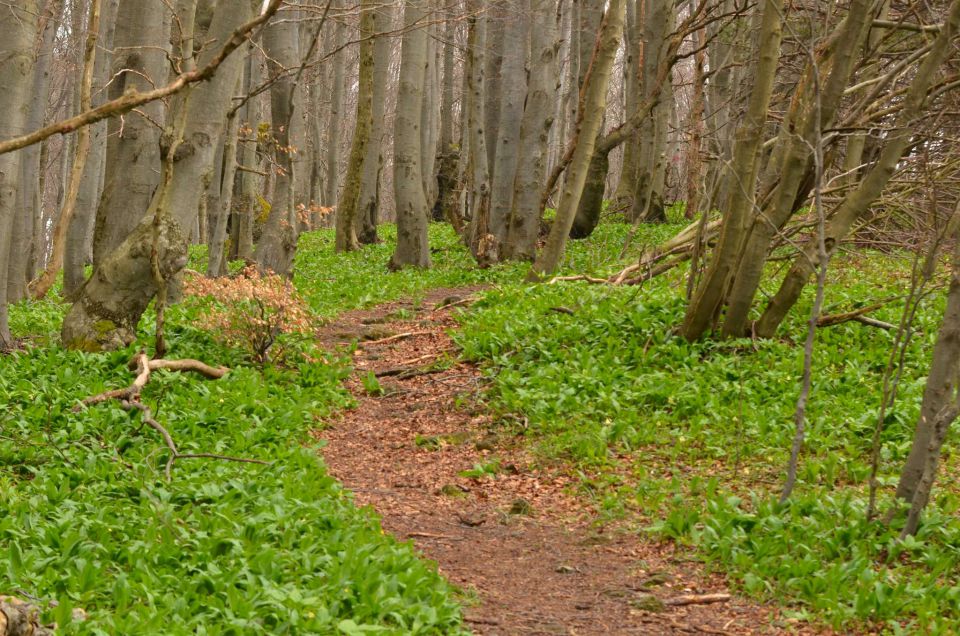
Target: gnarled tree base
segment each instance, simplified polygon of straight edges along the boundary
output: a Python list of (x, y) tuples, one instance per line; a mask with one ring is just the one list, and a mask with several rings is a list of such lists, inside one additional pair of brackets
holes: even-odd
[(167, 281), (187, 263), (186, 237), (176, 220), (165, 217), (155, 229), (152, 218), (145, 218), (125, 241), (98, 267), (79, 293), (78, 298), (65, 317), (61, 334), (63, 344), (68, 348), (93, 352), (122, 348), (135, 340), (138, 324), (142, 315), (158, 291), (152, 264), (152, 252), (156, 248), (160, 274)]

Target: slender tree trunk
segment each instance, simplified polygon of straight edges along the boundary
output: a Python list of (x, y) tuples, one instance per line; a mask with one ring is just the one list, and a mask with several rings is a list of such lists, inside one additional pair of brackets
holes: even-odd
[(510, 12), (504, 35), (500, 85), (501, 99), (498, 126), (496, 132), (496, 142), (495, 163), (491, 164), (492, 172), (492, 188), (489, 232), (502, 244), (507, 238), (509, 216), (512, 208), (517, 166), (521, 150), (530, 151), (517, 143), (520, 137), (524, 105), (527, 94), (527, 80), (526, 67), (528, 44), (528, 30), (529, 2), (516, 1), (507, 7)]
[(261, 271), (269, 271), (286, 276), (290, 274), (296, 247), (298, 226), (295, 217), (293, 194), (293, 154), (290, 136), (296, 86), (296, 76), (290, 73), (290, 69), (296, 69), (300, 62), (299, 27), (295, 21), (278, 20), (270, 24), (264, 31), (263, 40), (268, 62), (268, 74), (273, 83), (270, 90), (271, 130), (275, 143), (273, 159), (276, 165), (274, 191), (271, 209), (255, 253), (255, 258)]
[[(103, 121), (90, 126), (90, 149), (79, 188), (74, 213), (70, 220), (66, 237), (63, 268), (63, 293), (66, 298), (72, 298), (83, 284), (85, 264), (92, 258), (92, 243), (96, 214), (103, 187), (103, 175), (106, 156), (108, 122)], [(101, 26), (102, 32), (94, 65), (92, 85), (92, 105), (97, 106), (104, 101), (103, 90), (110, 77), (114, 34), (118, 7), (118, 0), (103, 0)]]
[[(623, 64), (624, 70), (625, 103), (624, 108), (625, 118), (637, 109), (640, 99), (639, 91), (643, 41), (643, 22), (639, 13), (645, 0), (631, 0), (627, 4), (625, 35), (624, 39), (625, 55)], [(639, 151), (639, 134), (635, 133), (625, 140), (620, 174), (613, 198), (614, 208), (621, 211), (628, 211), (632, 208), (633, 198), (633, 185), (637, 178), (637, 166)]]
[(541, 211), (540, 206), (541, 191), (547, 169), (550, 133), (554, 123), (555, 105), (553, 99), (557, 86), (558, 16), (554, 9), (552, 0), (534, 0), (531, 5), (531, 50), (530, 79), (517, 148), (519, 157), (506, 239), (502, 252), (503, 258), (532, 261), (535, 257)]
[(606, 104), (607, 87), (620, 39), (623, 31), (625, 6), (623, 0), (610, 0), (600, 29), (599, 42), (584, 86), (583, 113), (576, 135), (575, 148), (567, 173), (556, 217), (545, 247), (533, 266), (527, 278), (534, 279), (555, 272), (559, 265), (583, 190), (590, 162), (601, 127)]
[[(740, 337), (746, 335), (752, 303), (760, 284), (764, 264), (773, 238), (803, 201), (810, 188), (813, 168), (813, 148), (818, 136), (831, 127), (853, 69), (855, 56), (867, 34), (871, 0), (854, 0), (834, 39), (828, 46), (819, 70), (812, 72), (823, 73), (826, 78), (822, 87), (810, 85), (808, 90), (798, 90), (797, 95), (803, 104), (798, 107), (803, 114), (792, 120), (803, 137), (798, 136), (795, 129), (783, 134), (789, 134), (789, 143), (784, 144), (778, 183), (762, 213), (755, 216), (739, 257), (739, 262), (728, 296), (728, 307), (721, 334), (725, 337)], [(788, 125), (792, 122), (788, 114)]]
[[(960, 231), (953, 231), (954, 247), (952, 271), (945, 312), (934, 348), (932, 360), (910, 454), (902, 470), (897, 490), (897, 498), (911, 504), (902, 536), (914, 535), (917, 530), (921, 514), (928, 502), (937, 473), (942, 448), (950, 427), (960, 412)], [(960, 203), (951, 225), (960, 226)]]
[(432, 213), (433, 221), (440, 221), (447, 217), (458, 232), (462, 230), (456, 200), (456, 188), (458, 172), (458, 150), (454, 143), (453, 127), (454, 111), (454, 54), (456, 29), (454, 19), (449, 16), (445, 23), (443, 50), (443, 71), (440, 116), (440, 135), (436, 163), (438, 167), (437, 176), (437, 197)]
[[(34, 49), (38, 33), (39, 6), (37, 0), (23, 0), (0, 9), (0, 112), (5, 113), (0, 119), (0, 138), (13, 137), (24, 133), (27, 117), (23, 105), (28, 103), (34, 77)], [(23, 152), (14, 152), (0, 155), (0, 350), (8, 349), (13, 343), (8, 324), (7, 275), (11, 244), (11, 232), (16, 212), (20, 182), (20, 163)]]
[(746, 115), (737, 129), (733, 160), (730, 169), (731, 178), (737, 179), (740, 187), (730, 188), (730, 197), (724, 206), (725, 214), (720, 236), (711, 261), (687, 308), (682, 330), (683, 336), (689, 340), (698, 339), (710, 328), (723, 300), (723, 294), (732, 275), (736, 258), (747, 230), (747, 223), (754, 201), (754, 195), (758, 172), (758, 155), (763, 139), (763, 132), (780, 55), (783, 6), (782, 0), (764, 0), (758, 52), (758, 61), (754, 74), (754, 83)]
[(380, 179), (384, 161), (383, 138), (385, 134), (384, 119), (392, 44), (392, 40), (384, 34), (393, 27), (393, 7), (389, 4), (382, 4), (373, 13), (373, 29), (377, 35), (374, 40), (373, 67), (372, 125), (364, 163), (364, 168), (358, 208), (356, 233), (361, 244), (378, 243), (377, 228), (380, 204)]
[[(225, 146), (223, 152), (223, 179), (216, 184), (218, 195), (215, 200), (216, 209), (214, 213), (209, 239), (208, 253), (207, 276), (213, 278), (226, 274), (227, 255), (225, 253), (225, 246), (228, 222), (233, 206), (233, 196), (237, 167), (239, 124), (239, 111), (232, 111), (227, 119), (225, 134)], [(237, 84), (238, 92), (243, 86), (243, 81), (241, 77)]]
[[(234, 219), (232, 231), (231, 257), (249, 262), (254, 258), (254, 229), (257, 204), (257, 195), (260, 176), (253, 172), (258, 164), (257, 119), (257, 111), (253, 98), (245, 104), (240, 112), (241, 121), (250, 137), (238, 148), (239, 165), (247, 169), (241, 171), (238, 187), (238, 200), (233, 211)], [(247, 54), (244, 72), (244, 94), (248, 94), (259, 82), (260, 65), (254, 54), (252, 44)]]
[[(341, 48), (344, 42), (344, 25), (337, 19), (332, 25), (332, 46), (336, 49), (340, 49), (333, 57), (331, 61), (333, 67), (332, 82), (330, 98), (330, 109), (327, 130), (327, 170), (325, 182), (325, 188), (324, 205), (334, 206), (338, 200), (339, 184), (340, 144), (339, 134), (342, 123), (342, 114), (344, 107), (344, 52)], [(334, 9), (340, 6), (336, 3)]]
[(366, 150), (373, 122), (373, 40), (375, 26), (373, 20), (375, 8), (372, 0), (361, 0), (360, 11), (360, 51), (356, 124), (348, 167), (340, 202), (337, 207), (335, 246), (336, 251), (340, 252), (358, 250), (360, 246), (355, 230), (355, 224), (363, 175), (363, 164), (367, 155)]
[(404, 22), (405, 32), (402, 39), (400, 77), (394, 133), (394, 193), (396, 204), (397, 226), (397, 246), (389, 264), (390, 268), (395, 270), (410, 266), (425, 268), (431, 266), (428, 241), (428, 209), (423, 187), (420, 125), (427, 52), (427, 33), (419, 23), (425, 14), (423, 0), (406, 0), (404, 6)]

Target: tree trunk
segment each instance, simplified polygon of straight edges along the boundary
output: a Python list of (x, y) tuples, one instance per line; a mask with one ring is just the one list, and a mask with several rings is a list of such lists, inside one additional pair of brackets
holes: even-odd
[(683, 336), (689, 340), (698, 339), (710, 328), (719, 310), (723, 295), (734, 270), (735, 261), (747, 230), (747, 221), (752, 210), (758, 171), (758, 155), (763, 139), (763, 132), (780, 55), (783, 6), (782, 0), (764, 0), (757, 63), (753, 76), (754, 82), (747, 113), (737, 129), (733, 160), (729, 171), (731, 178), (737, 180), (740, 187), (731, 188), (729, 199), (724, 207), (724, 219), (718, 243), (711, 261), (687, 308), (682, 329)]
[[(911, 450), (902, 471), (896, 495), (900, 499), (910, 503), (910, 511), (901, 536), (913, 535), (918, 527), (920, 515), (928, 502), (937, 471), (942, 447), (950, 427), (960, 412), (960, 231), (955, 230), (952, 235), (955, 242), (951, 277), (945, 313), (934, 348), (932, 360)], [(957, 226), (960, 219), (960, 203), (951, 224)]]
[[(104, 165), (106, 158), (108, 121), (102, 121), (90, 126), (90, 147), (78, 193), (74, 211), (67, 230), (63, 266), (63, 293), (66, 298), (72, 298), (83, 284), (85, 264), (92, 258), (92, 244), (96, 213), (103, 188)], [(112, 54), (118, 4), (118, 0), (104, 0), (102, 9), (101, 32), (94, 66), (92, 86), (92, 106), (99, 106), (103, 101), (103, 90), (111, 75)]]
[(557, 84), (558, 16), (552, 8), (552, 0), (533, 0), (532, 7), (530, 81), (522, 120), (518, 146), (520, 150), (506, 240), (502, 249), (502, 258), (532, 261), (535, 257), (541, 213), (540, 198), (547, 167), (550, 134), (554, 121), (554, 96)]
[[(158, 151), (161, 133), (156, 125), (164, 125), (165, 111), (163, 102), (157, 101), (144, 105), (121, 120), (113, 119), (108, 122), (108, 138), (106, 152), (106, 176), (104, 190), (97, 210), (93, 235), (93, 263), (96, 268), (133, 230), (149, 206), (153, 193), (159, 182), (160, 163)], [(119, 97), (127, 90), (145, 91), (163, 83), (168, 73), (167, 53), (170, 49), (170, 14), (165, 6), (152, 0), (121, 0), (117, 13), (114, 41), (113, 77), (108, 93), (110, 100)]]
[[(21, 0), (0, 10), (0, 112), (5, 113), (0, 119), (0, 138), (13, 137), (24, 133), (28, 115), (22, 105), (29, 103), (34, 78), (34, 49), (38, 33), (38, 17), (40, 8), (36, 0)], [(16, 212), (20, 182), (22, 152), (13, 152), (0, 155), (0, 351), (12, 347), (12, 338), (8, 327), (7, 275), (11, 244), (11, 232)]]
[[(94, 271), (83, 287), (64, 320), (61, 336), (65, 346), (90, 351), (118, 348), (135, 340), (137, 326), (142, 315), (158, 290), (155, 269), (166, 282), (186, 265), (186, 244), (203, 190), (204, 175), (210, 174), (215, 153), (214, 141), (219, 137), (242, 63), (242, 56), (234, 55), (224, 60), (211, 80), (194, 86), (182, 96), (171, 118), (174, 122), (183, 121), (186, 125), (167, 127), (173, 135), (179, 127), (183, 129), (182, 141), (173, 157), (173, 167), (169, 184), (160, 184), (144, 217), (134, 230)], [(234, 30), (252, 16), (254, 2), (218, 4), (207, 37), (224, 43)], [(201, 53), (199, 65), (204, 65), (218, 50), (210, 46)], [(166, 149), (175, 146), (174, 140), (168, 137), (164, 141)]]
[(356, 123), (346, 177), (337, 211), (336, 224), (335, 249), (339, 252), (358, 250), (360, 246), (355, 230), (355, 225), (367, 146), (373, 121), (373, 46), (374, 26), (373, 17), (375, 9), (372, 0), (361, 0), (360, 11), (360, 51)]
[(607, 86), (623, 29), (625, 8), (623, 0), (610, 0), (600, 31), (598, 44), (584, 88), (583, 113), (575, 140), (575, 149), (567, 173), (556, 217), (545, 247), (533, 266), (527, 278), (534, 279), (555, 272), (559, 265), (583, 190), (590, 162), (601, 127), (606, 104)]
[[(624, 105), (625, 118), (637, 109), (640, 99), (640, 79), (643, 44), (643, 20), (639, 14), (643, 0), (634, 0), (627, 3), (624, 44), (625, 50), (623, 79), (625, 96)], [(634, 133), (625, 141), (620, 173), (613, 199), (613, 207), (619, 211), (630, 211), (633, 203), (633, 185), (637, 178), (637, 166), (639, 151), (639, 133)]]
[[(17, 302), (27, 295), (27, 285), (36, 273), (35, 258), (42, 247), (34, 240), (38, 233), (39, 220), (42, 215), (42, 196), (43, 170), (41, 162), (41, 148), (38, 144), (23, 149), (20, 162), (21, 180), (18, 191), (19, 203), (11, 234), (11, 258), (9, 262), (7, 296), (10, 303)], [(49, 97), (51, 61), (54, 56), (54, 38), (63, 7), (63, 0), (52, 0), (46, 3), (40, 16), (40, 29), (42, 35), (34, 65), (33, 86), (25, 130), (35, 130), (43, 125)]]
[(271, 130), (274, 140), (275, 181), (271, 209), (255, 253), (255, 259), (261, 272), (272, 272), (285, 276), (291, 273), (296, 245), (298, 228), (293, 199), (293, 154), (290, 136), (297, 77), (287, 71), (299, 66), (299, 25), (294, 21), (277, 20), (264, 30), (263, 41), (266, 54), (269, 79), (273, 81), (270, 91), (271, 119)]
[[(342, 123), (342, 112), (344, 108), (344, 53), (342, 47), (344, 40), (344, 25), (338, 20), (332, 23), (332, 49), (339, 51), (330, 59), (333, 66), (332, 82), (330, 98), (330, 109), (327, 130), (327, 169), (325, 183), (324, 205), (334, 206), (338, 200), (339, 184), (340, 145), (339, 133)], [(331, 8), (335, 10), (340, 6), (336, 2)]]
[(393, 26), (393, 7), (389, 4), (382, 4), (373, 13), (373, 28), (376, 34), (374, 39), (373, 66), (372, 127), (364, 161), (364, 168), (358, 208), (356, 233), (361, 244), (372, 244), (378, 242), (377, 227), (380, 203), (380, 179), (384, 160), (383, 139), (385, 132), (384, 119), (392, 45), (392, 39), (385, 35)]
[(428, 241), (428, 208), (423, 188), (420, 126), (426, 63), (427, 34), (420, 22), (425, 14), (423, 0), (406, 0), (404, 6), (404, 23), (405, 31), (402, 37), (400, 79), (394, 130), (394, 191), (397, 221), (397, 245), (389, 264), (390, 269), (399, 269), (409, 266), (424, 268), (431, 266)]
[(527, 80), (526, 67), (528, 44), (528, 30), (529, 2), (515, 1), (508, 7), (512, 14), (505, 28), (503, 39), (503, 52), (500, 70), (500, 85), (501, 101), (496, 137), (497, 148), (494, 154), (495, 162), (491, 164), (492, 174), (491, 203), (489, 232), (502, 244), (506, 239), (508, 231), (508, 222), (512, 206), (518, 160), (521, 152), (530, 150), (519, 145), (524, 105), (527, 94)]

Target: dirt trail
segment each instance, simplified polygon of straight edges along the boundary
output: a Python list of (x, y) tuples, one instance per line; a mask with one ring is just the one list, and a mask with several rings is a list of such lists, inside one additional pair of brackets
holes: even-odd
[[(477, 597), (465, 610), (466, 625), (476, 634), (761, 634), (815, 632), (783, 621), (776, 610), (736, 597), (725, 603), (653, 609), (656, 604), (687, 594), (726, 593), (723, 577), (704, 575), (703, 568), (667, 544), (657, 544), (629, 534), (598, 530), (590, 522), (590, 509), (569, 494), (570, 477), (539, 467), (514, 437), (498, 436), (482, 410), (470, 410), (471, 399), (482, 386), (482, 376), (473, 365), (457, 363), (438, 373), (428, 365), (454, 351), (447, 332), (455, 326), (451, 308), (435, 308), (444, 299), (468, 296), (474, 289), (434, 290), (418, 307), (409, 302), (394, 302), (366, 311), (349, 312), (321, 330), (320, 339), (329, 347), (356, 338), (365, 339), (355, 357), (356, 372), (349, 382), (359, 404), (314, 434), (328, 443), (322, 452), (332, 474), (354, 492), (359, 503), (372, 505), (381, 515), (384, 529), (402, 540), (412, 539), (421, 553), (439, 564), (440, 571), (453, 583)], [(370, 396), (361, 379), (369, 373), (388, 373), (379, 379), (384, 395)], [(479, 466), (486, 469), (476, 478), (459, 474)]]

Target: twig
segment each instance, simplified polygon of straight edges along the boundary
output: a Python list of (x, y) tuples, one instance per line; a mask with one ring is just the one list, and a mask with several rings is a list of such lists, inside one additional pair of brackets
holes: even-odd
[(362, 345), (367, 346), (378, 345), (422, 335), (426, 335), (434, 332), (426, 330), (424, 331), (404, 332), (380, 339), (363, 342)]
[(726, 602), (731, 599), (731, 595), (724, 593), (716, 593), (712, 594), (705, 594), (701, 595), (691, 594), (679, 596), (664, 600), (664, 604), (668, 606), (681, 606), (707, 604)]

